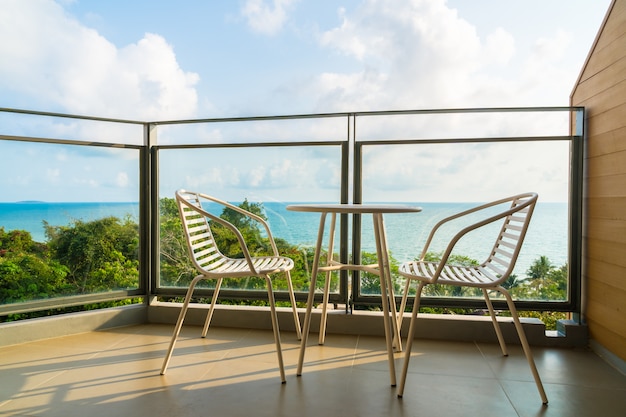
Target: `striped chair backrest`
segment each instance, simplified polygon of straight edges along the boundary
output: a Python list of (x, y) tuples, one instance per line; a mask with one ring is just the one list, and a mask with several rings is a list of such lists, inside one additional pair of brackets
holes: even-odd
[(481, 265), (481, 269), (484, 273), (505, 278), (509, 276), (512, 272), (524, 240), (537, 199), (537, 194), (531, 193), (518, 196), (512, 200), (508, 215), (503, 218), (503, 223), (490, 255), (485, 262)]
[(194, 263), (198, 268), (209, 271), (220, 267), (227, 259), (220, 251), (216, 244), (213, 234), (210, 227), (209, 217), (196, 209), (203, 210), (199, 196), (196, 193), (183, 191), (176, 194), (176, 197), (180, 216), (187, 240), (189, 250)]

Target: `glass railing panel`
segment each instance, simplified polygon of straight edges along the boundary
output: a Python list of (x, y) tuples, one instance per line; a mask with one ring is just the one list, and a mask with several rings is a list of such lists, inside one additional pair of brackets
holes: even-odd
[[(389, 215), (385, 218), (389, 248), (395, 264), (418, 258), (431, 229), (440, 219), (479, 204), (531, 190), (539, 194), (539, 200), (514, 271), (514, 277), (509, 284), (517, 300), (566, 301), (568, 296), (569, 230), (569, 140), (553, 141), (431, 144), (381, 145), (363, 146), (363, 202), (396, 202), (422, 206), (422, 213), (407, 215)], [(480, 262), (485, 261), (498, 230), (487, 228), (471, 238), (459, 241), (454, 255)], [(452, 235), (468, 224), (451, 224), (431, 246), (432, 255), (441, 254)], [(362, 249), (365, 253), (374, 251), (370, 220), (362, 222)], [(438, 289), (437, 296), (455, 297), (454, 292)], [(396, 276), (396, 290), (401, 292), (403, 280)], [(377, 292), (370, 287), (364, 294)], [(361, 284), (367, 289), (367, 282), (362, 280)]]
[(311, 117), (299, 116), (263, 118), (240, 118), (205, 121), (195, 121), (188, 123), (159, 124), (158, 145), (218, 144), (238, 144), (271, 143), (277, 142), (281, 143), (346, 141), (348, 133), (348, 116), (341, 114), (327, 116)]
[(140, 122), (126, 121), (121, 122), (114, 119), (103, 119), (99, 120), (45, 115), (33, 113), (0, 112), (0, 125), (2, 129), (0, 134), (8, 136), (18, 136), (26, 138), (39, 138), (55, 140), (76, 141), (88, 143), (98, 142), (108, 144), (143, 145), (143, 126)]
[(536, 108), (534, 109), (519, 109), (510, 112), (502, 109), (468, 109), (455, 111), (451, 110), (429, 110), (410, 112), (395, 112), (357, 115), (357, 137), (359, 141), (390, 140), (439, 140), (481, 138), (493, 138), (526, 136), (530, 137), (555, 136), (569, 136), (570, 114), (569, 108), (558, 108), (546, 109)]
[[(159, 149), (161, 219), (160, 224), (160, 288), (186, 287), (190, 280), (197, 274), (188, 258), (182, 229), (174, 201), (174, 192), (180, 188), (205, 193), (239, 206), (244, 202), (265, 216), (281, 253), (294, 259), (296, 266), (292, 272), (292, 279), (296, 291), (307, 292), (319, 222), (319, 214), (291, 212), (286, 209), (289, 204), (301, 202), (339, 202), (341, 182), (341, 147), (337, 145), (319, 145), (315, 146), (294, 146), (192, 149)], [(245, 280), (237, 279), (225, 280), (221, 290), (259, 291), (265, 289), (265, 281), (255, 278)], [(276, 277), (274, 288), (279, 292), (288, 289), (285, 278)], [(215, 204), (207, 204), (205, 209), (216, 215), (224, 215), (222, 207)], [(333, 291), (337, 293), (339, 285), (336, 276), (333, 280)], [(211, 289), (214, 282), (208, 281), (201, 285)], [(319, 289), (324, 280), (319, 279)], [(245, 297), (245, 293), (240, 293), (238, 297)]]
[(111, 148), (0, 140), (0, 153), (6, 156), (0, 168), (0, 188), (2, 192), (0, 203), (0, 304), (5, 304), (52, 298), (103, 293), (118, 290), (131, 290), (139, 288), (139, 188), (138, 149)]

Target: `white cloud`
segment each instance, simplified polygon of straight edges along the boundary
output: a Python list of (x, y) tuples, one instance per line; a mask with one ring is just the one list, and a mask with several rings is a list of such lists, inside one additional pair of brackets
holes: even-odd
[(57, 183), (59, 181), (60, 175), (61, 174), (60, 169), (56, 168), (48, 168), (46, 171), (46, 181), (53, 183)]
[[(242, 93), (242, 103), (220, 103), (221, 108), (249, 108), (245, 99), (263, 104), (256, 114), (266, 114), (275, 108), (271, 91), (286, 91), (285, 112), (292, 112), (298, 97), (303, 97), (302, 113), (423, 108), (565, 105), (578, 68), (562, 62), (572, 42), (571, 34), (555, 30), (543, 32), (528, 55), (506, 25), (484, 34), (447, 5), (446, 0), (364, 0), (352, 8), (340, 9), (338, 24), (318, 36), (320, 50), (311, 50), (311, 55), (322, 58), (307, 66), (310, 61), (291, 63), (295, 79), (281, 78), (278, 88), (252, 68), (248, 75), (268, 90)], [(3, 0), (0, 25), (0, 44), (0, 92), (29, 103), (29, 108), (63, 110), (72, 113), (146, 120), (189, 118), (197, 116), (199, 75), (181, 68), (170, 40), (151, 32), (120, 46), (66, 13), (58, 0)], [(267, 161), (254, 158), (239, 165), (225, 159), (216, 167), (207, 167), (203, 152), (191, 152), (193, 160), (175, 166), (162, 180), (173, 183), (172, 188), (210, 189), (235, 195), (266, 189), (279, 194), (275, 187), (301, 192), (288, 198), (310, 199), (313, 193), (322, 195), (338, 183), (337, 162), (323, 165), (316, 157), (281, 154), (282, 159)], [(383, 192), (426, 192), (435, 200), (441, 190), (463, 189), (497, 179), (472, 175), (481, 170), (480, 158), (472, 160), (450, 148), (448, 162), (421, 149), (419, 154), (388, 154), (367, 172), (369, 184)], [(159, 144), (182, 142), (198, 143), (249, 140), (288, 141), (291, 137), (338, 138), (336, 131), (323, 132), (326, 125), (317, 121), (315, 133), (290, 124), (246, 127), (229, 130), (225, 125), (173, 126), (159, 128)], [(289, 21), (303, 31), (320, 23), (315, 15), (304, 27), (291, 16), (294, 0), (247, 0), (239, 11), (254, 32), (276, 36)], [(430, 122), (398, 137), (412, 137), (416, 130), (421, 134), (474, 136), (515, 131), (517, 125), (490, 120), (488, 124), (475, 117), (458, 124), (454, 117)], [(137, 157), (134, 152), (123, 152), (86, 172), (69, 171), (72, 164), (64, 164), (61, 183), (69, 185), (74, 177), (91, 186), (115, 183), (122, 187), (135, 180), (114, 175), (119, 171), (133, 173), (126, 164), (109, 169), (111, 159), (120, 164)], [(78, 138), (92, 141), (142, 143), (142, 130), (133, 131), (135, 142), (126, 128), (114, 132), (111, 128), (64, 121), (55, 125), (50, 137)], [(536, 153), (530, 157), (537, 171), (519, 173), (519, 177), (552, 188), (549, 180), (562, 176), (545, 168), (551, 164), (550, 155)], [(280, 39), (281, 46), (301, 48), (288, 54), (296, 61), (310, 48), (299, 39)], [(14, 184), (35, 179), (28, 177), (12, 177), (18, 169), (7, 169)], [(395, 127), (384, 126), (386, 137), (396, 134)], [(287, 67), (281, 62), (258, 62), (262, 65)], [(35, 173), (41, 183), (47, 172), (42, 168)], [(533, 119), (530, 128), (544, 127), (543, 122)], [(359, 119), (358, 135), (368, 133)], [(213, 64), (218, 56), (204, 50)], [(410, 165), (398, 164), (404, 158), (413, 158)], [(223, 42), (226, 48), (238, 48), (239, 44)], [(553, 186), (556, 195), (566, 189)], [(90, 16), (86, 21), (95, 22), (98, 16)], [(70, 154), (68, 160), (83, 160)], [(532, 37), (533, 29), (523, 35)], [(530, 156), (535, 148), (528, 146)], [(176, 173), (176, 181), (168, 179)]]
[[(536, 40), (532, 52), (522, 66), (519, 81), (516, 86), (515, 94), (519, 97), (523, 105), (535, 106), (546, 105), (567, 105), (575, 77), (580, 69), (562, 65), (565, 50), (571, 45), (572, 39), (571, 35), (559, 29), (551, 38), (543, 37)], [(552, 92), (563, 92), (563, 97), (542, 97), (543, 91)]]
[(572, 83), (579, 68), (559, 69), (560, 58), (567, 46), (569, 37), (561, 32), (538, 41), (535, 53), (529, 56), (519, 56), (514, 36), (501, 26), (483, 37), (479, 36), (475, 26), (458, 16), (457, 11), (448, 7), (445, 0), (367, 0), (349, 13), (344, 9), (339, 10), (340, 24), (318, 36), (320, 45), (360, 62), (360, 70), (342, 73), (325, 73), (318, 76), (310, 91), (317, 95), (320, 109), (336, 111), (456, 107), (486, 107), (540, 105), (567, 105), (569, 88), (554, 88), (554, 77)]
[(248, 24), (253, 31), (267, 35), (275, 35), (281, 30), (288, 19), (288, 11), (296, 0), (270, 0), (268, 5), (265, 0), (247, 0), (241, 11), (242, 15), (246, 18)]
[(248, 174), (248, 185), (255, 188), (262, 184), (265, 178), (266, 174), (266, 170), (264, 166), (259, 166), (251, 168)]
[(490, 62), (495, 64), (504, 65), (509, 63), (515, 54), (515, 40), (512, 35), (502, 28), (498, 28), (492, 33), (487, 36), (485, 47), (485, 54), (487, 62)]
[(117, 174), (116, 181), (116, 186), (123, 188), (127, 187), (129, 184), (129, 178), (127, 173), (125, 172), (120, 172)]
[(518, 143), (480, 144), (450, 144), (377, 147), (370, 150), (364, 157), (364, 181), (365, 199), (372, 201), (403, 201), (414, 199), (421, 201), (486, 201), (501, 196), (503, 190), (536, 191), (542, 196), (542, 201), (567, 201), (567, 182), (569, 174), (568, 144), (563, 142), (543, 142), (534, 144)]
[(0, 68), (0, 88), (28, 96), (46, 108), (60, 106), (66, 111), (74, 113), (150, 120), (154, 119), (188, 117), (195, 114), (198, 99), (195, 87), (199, 75), (181, 70), (171, 46), (161, 36), (148, 33), (136, 43), (119, 49), (96, 31), (83, 25), (65, 13), (58, 4), (50, 0), (5, 0), (3, 4), (3, 12), (0, 16), (0, 38), (13, 40), (0, 43), (0, 54), (2, 61)]

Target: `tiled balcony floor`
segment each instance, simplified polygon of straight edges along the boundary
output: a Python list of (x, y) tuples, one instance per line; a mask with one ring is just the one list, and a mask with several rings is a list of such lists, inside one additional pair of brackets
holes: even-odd
[[(534, 355), (550, 401), (549, 406), (543, 407), (520, 347), (510, 346), (509, 358), (502, 357), (497, 345), (416, 340), (404, 398), (399, 400), (390, 385), (383, 338), (329, 334), (325, 346), (318, 346), (312, 334), (302, 378), (295, 375), (299, 346), (294, 333), (282, 333), (287, 383), (280, 383), (271, 331), (211, 328), (207, 339), (200, 339), (200, 327), (185, 326), (166, 375), (158, 375), (173, 325), (142, 325), (57, 338), (0, 348), (0, 415), (25, 416), (199, 416), (467, 416), (624, 416), (626, 408), (626, 378), (590, 351), (577, 349), (534, 348)], [(402, 363), (402, 356), (398, 353), (396, 363), (398, 373)]]

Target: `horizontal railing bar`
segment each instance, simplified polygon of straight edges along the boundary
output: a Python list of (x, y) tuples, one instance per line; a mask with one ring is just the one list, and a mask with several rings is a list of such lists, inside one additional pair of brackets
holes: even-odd
[(582, 140), (582, 136), (535, 136), (527, 137), (502, 137), (464, 138), (428, 139), (378, 139), (374, 140), (360, 139), (357, 138), (357, 142), (361, 145), (378, 145), (401, 144), (419, 144), (448, 143), (471, 143), (494, 142), (518, 142), (541, 141), (561, 141)]
[[(487, 309), (484, 299), (460, 297), (422, 296), (419, 307), (449, 308), (470, 309)], [(564, 312), (573, 311), (574, 307), (574, 302), (565, 300), (561, 301), (531, 300), (527, 300), (515, 299), (514, 302), (518, 310), (531, 311), (557, 311)], [(359, 306), (381, 306), (380, 295), (360, 295), (353, 300), (354, 305)], [(503, 299), (492, 298), (491, 300), (493, 305), (496, 310), (508, 310), (507, 302)], [(411, 310), (414, 302), (414, 295), (409, 295), (407, 302), (407, 308)], [(399, 305), (401, 301), (401, 296), (396, 296), (396, 303)]]
[(532, 112), (553, 112), (576, 111), (583, 110), (585, 107), (573, 107), (561, 106), (559, 107), (516, 107), (494, 108), (463, 108), (441, 109), (401, 110), (371, 111), (355, 112), (350, 115), (357, 116), (395, 115), (426, 114), (445, 114), (468, 113), (491, 113)]
[[(267, 292), (255, 290), (240, 290), (224, 288), (220, 290), (219, 299), (232, 299), (267, 300)], [(163, 298), (183, 298), (186, 294), (188, 288), (172, 287), (159, 287), (153, 291), (152, 295)], [(197, 287), (194, 291), (193, 298), (210, 298), (213, 294), (214, 290), (211, 288)], [(285, 290), (275, 290), (274, 294), (276, 301), (290, 301), (289, 293)], [(295, 291), (296, 300), (302, 302), (306, 302), (308, 294), (306, 291)], [(342, 300), (339, 293), (330, 292), (330, 301), (340, 303)], [(315, 293), (315, 300), (322, 301), (322, 293)]]
[(354, 113), (342, 112), (340, 113), (329, 113), (307, 114), (284, 115), (264, 116), (244, 116), (238, 117), (216, 118), (191, 119), (183, 120), (156, 121), (150, 122), (150, 124), (157, 125), (191, 124), (206, 123), (234, 122), (257, 121), (286, 120), (308, 119), (319, 118), (326, 118), (349, 117)]
[(444, 114), (467, 113), (499, 113), (522, 112), (556, 112), (575, 111), (582, 110), (584, 107), (563, 107), (520, 107), (498, 108), (465, 108), (443, 109), (424, 109), (402, 110), (371, 111), (328, 113), (261, 116), (249, 116), (222, 118), (211, 118), (179, 120), (157, 121), (150, 122), (150, 124), (159, 125), (185, 124), (208, 123), (233, 122), (254, 121), (288, 120), (318, 118), (324, 118), (366, 116), (410, 115), (427, 114)]
[(444, 114), (467, 113), (498, 113), (521, 112), (548, 112), (581, 111), (585, 107), (571, 107), (562, 106), (558, 107), (515, 107), (493, 108), (467, 108), (433, 109), (394, 110), (328, 113), (284, 115), (262, 116), (250, 116), (219, 118), (207, 118), (176, 120), (150, 121), (152, 122), (132, 120), (70, 114), (63, 113), (38, 111), (0, 107), (0, 112), (78, 119), (96, 121), (135, 124), (146, 124), (161, 125), (184, 124), (230, 122), (255, 121), (281, 120), (323, 118), (362, 116), (406, 115), (415, 114)]
[(84, 141), (79, 140), (43, 138), (39, 137), (16, 136), (0, 135), (0, 140), (43, 143), (71, 145), (105, 147), (122, 149), (124, 148), (131, 149), (135, 149), (139, 150), (145, 147), (141, 145), (120, 144), (118, 143), (94, 142)]
[(343, 144), (345, 140), (340, 141), (317, 141), (295, 142), (257, 142), (235, 143), (204, 144), (169, 145), (157, 145), (151, 148), (159, 150), (174, 149), (191, 149), (214, 148), (235, 148), (258, 147), (283, 147), (306, 146), (337, 146)]
[(70, 114), (53, 112), (36, 111), (30, 110), (7, 108), (0, 108), (0, 112), (21, 114), (43, 116), (52, 117), (67, 118), (85, 120), (93, 121), (108, 122), (143, 125), (145, 122), (133, 120), (101, 117)]
[[(582, 140), (582, 136), (536, 136), (530, 137), (525, 136), (521, 137), (481, 137), (467, 138), (417, 139), (413, 138), (409, 139), (382, 139), (370, 140), (357, 138), (357, 142), (364, 145), (414, 144), (451, 143), (507, 142), (534, 141), (559, 141)], [(232, 148), (255, 147), (281, 147), (304, 146), (326, 146), (341, 145), (345, 140), (339, 141), (315, 141), (293, 142), (256, 142), (234, 143), (204, 144), (160, 145), (153, 146), (153, 148), (160, 149), (187, 149), (210, 148)], [(100, 142), (91, 142), (79, 140), (4, 135), (0, 135), (0, 140), (57, 144), (135, 149), (140, 149), (145, 146), (139, 145)]]
[(18, 314), (51, 309), (59, 309), (79, 306), (89, 304), (94, 304), (111, 301), (121, 300), (131, 298), (140, 298), (148, 296), (142, 290), (120, 290), (101, 293), (58, 297), (39, 300), (32, 300), (14, 303), (0, 304), (0, 316), (11, 314)]

